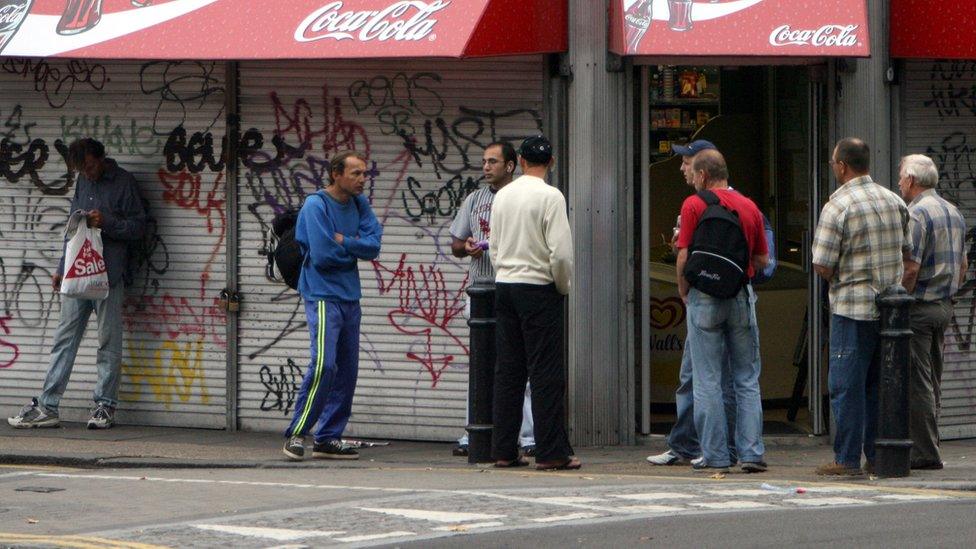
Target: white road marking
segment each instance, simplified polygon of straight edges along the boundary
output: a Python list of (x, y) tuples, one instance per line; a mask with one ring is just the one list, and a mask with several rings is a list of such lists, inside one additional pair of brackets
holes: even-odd
[(852, 505), (867, 505), (873, 503), (868, 500), (840, 497), (823, 497), (821, 498), (792, 498), (783, 500), (784, 502), (804, 506), (808, 506), (812, 507), (823, 506)]
[(338, 538), (333, 538), (337, 541), (348, 543), (351, 543), (376, 540), (412, 536), (418, 535), (416, 533), (405, 531), (395, 531), (382, 534), (378, 534), (357, 536)]
[(193, 526), (199, 529), (224, 533), (234, 534), (247, 537), (255, 537), (271, 539), (278, 541), (292, 541), (315, 537), (329, 537), (346, 533), (343, 531), (326, 531), (304, 530), (252, 527), (228, 525), (200, 524), (194, 524)]
[(774, 506), (770, 504), (750, 501), (738, 500), (721, 502), (690, 503), (690, 505), (703, 508), (716, 510), (731, 509), (746, 509), (769, 508), (773, 508)]
[(580, 497), (569, 496), (565, 497), (547, 497), (537, 498), (536, 501), (549, 504), (581, 504), (605, 502), (605, 499), (592, 497)]
[(505, 523), (498, 521), (488, 521), (490, 522), (474, 523), (469, 523), (452, 526), (446, 526), (431, 528), (435, 531), (448, 532), (462, 532), (477, 529), (504, 526)]
[(396, 493), (428, 493), (461, 494), (467, 493), (462, 491), (429, 489), (390, 488), (338, 485), (285, 483), (271, 482), (239, 481), (204, 479), (194, 479), (176, 478), (103, 475), (50, 473), (33, 473), (34, 476), (49, 478), (85, 479), (102, 480), (153, 482), (203, 484), (252, 486), (265, 487), (315, 489), (325, 489), (349, 491), (381, 492)]
[(829, 485), (825, 486), (820, 486), (804, 487), (805, 491), (809, 493), (835, 493), (854, 492), (871, 491), (869, 487), (862, 488), (843, 486), (838, 486)]
[(446, 523), (458, 523), (470, 521), (505, 518), (508, 515), (453, 512), (445, 512), (417, 509), (385, 508), (377, 508), (359, 507), (358, 509), (365, 511), (390, 515), (398, 516), (406, 518), (417, 519)]
[(566, 521), (571, 520), (586, 519), (598, 517), (599, 515), (592, 513), (573, 513), (571, 514), (531, 519), (533, 522), (542, 523), (549, 523)]
[(935, 500), (948, 499), (943, 496), (919, 494), (887, 494), (889, 495), (874, 496), (878, 499), (881, 499), (899, 501), (910, 501)]
[[(724, 490), (707, 490), (708, 493), (719, 496), (740, 497), (749, 497), (774, 495), (782, 492), (771, 491), (773, 490), (749, 489), (726, 489)], [(791, 489), (790, 492), (794, 492)]]
[(632, 505), (628, 506), (622, 506), (621, 508), (629, 511), (643, 513), (649, 512), (654, 513), (674, 513), (686, 511), (688, 509), (680, 507), (661, 505)]
[(611, 495), (611, 497), (629, 500), (642, 501), (654, 501), (672, 499), (693, 499), (695, 496), (689, 494), (668, 492), (649, 492), (647, 493), (616, 495)]
[(36, 474), (32, 471), (22, 471), (20, 472), (15, 472), (3, 474), (0, 474), (0, 479), (15, 477), (30, 475)]

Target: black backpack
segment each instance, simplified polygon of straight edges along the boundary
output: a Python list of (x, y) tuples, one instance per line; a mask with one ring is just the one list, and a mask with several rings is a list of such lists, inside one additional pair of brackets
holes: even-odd
[(290, 208), (274, 216), (268, 235), (269, 243), (267, 253), (266, 277), (271, 281), (284, 282), (288, 287), (297, 290), (303, 262), (305, 258), (300, 246), (295, 237), (295, 229), (301, 208)]
[[(269, 245), (266, 253), (268, 261), (266, 268), (266, 276), (269, 280), (277, 282), (284, 282), (288, 287), (297, 290), (301, 272), (305, 257), (298, 242), (295, 238), (295, 229), (301, 208), (290, 208), (274, 216), (268, 236)], [(358, 197), (352, 197), (354, 203), (359, 211)]]
[(691, 286), (708, 295), (722, 299), (734, 297), (748, 281), (747, 275), (750, 258), (749, 250), (738, 214), (720, 204), (718, 197), (712, 191), (704, 190), (696, 195), (706, 203), (706, 209), (699, 220), (694, 232), (684, 273)]

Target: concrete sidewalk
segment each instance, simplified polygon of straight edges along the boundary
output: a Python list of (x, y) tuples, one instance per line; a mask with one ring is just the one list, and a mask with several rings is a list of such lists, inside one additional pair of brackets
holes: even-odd
[[(283, 437), (273, 433), (233, 432), (211, 430), (152, 427), (118, 426), (108, 430), (87, 430), (82, 423), (67, 423), (55, 429), (16, 430), (5, 426), (0, 427), (0, 464), (53, 465), (89, 468), (317, 468), (479, 469), (488, 465), (468, 465), (466, 459), (451, 456), (452, 443), (389, 441), (389, 445), (361, 448), (361, 460), (342, 462), (308, 459), (301, 462), (289, 462), (281, 452)], [(767, 438), (766, 459), (771, 469), (766, 473), (747, 477), (758, 481), (775, 480), (801, 484), (828, 480), (849, 482), (848, 478), (818, 477), (812, 472), (816, 466), (831, 460), (833, 454), (824, 437), (779, 436)], [(634, 475), (684, 479), (704, 477), (687, 466), (655, 467), (645, 461), (646, 455), (659, 453), (665, 449), (664, 437), (651, 437), (643, 440), (641, 446), (589, 448), (575, 448), (585, 467), (577, 474), (588, 476), (609, 475)], [(858, 479), (853, 481), (891, 486), (967, 490), (976, 490), (976, 439), (944, 442), (942, 450), (947, 467), (939, 471), (915, 471), (906, 479)], [(727, 478), (745, 481), (746, 475), (733, 471)]]

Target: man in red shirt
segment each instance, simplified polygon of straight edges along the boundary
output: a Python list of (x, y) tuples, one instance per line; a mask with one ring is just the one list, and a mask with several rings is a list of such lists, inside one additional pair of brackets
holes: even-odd
[[(706, 471), (727, 471), (731, 463), (728, 446), (728, 429), (722, 394), (722, 368), (727, 356), (731, 362), (733, 381), (736, 396), (737, 419), (735, 437), (736, 449), (744, 472), (765, 472), (761, 399), (758, 380), (760, 372), (759, 337), (755, 311), (756, 295), (748, 282), (734, 297), (725, 299), (714, 297), (692, 287), (684, 273), (696, 228), (708, 205), (696, 194), (684, 200), (681, 211), (682, 224), (678, 238), (677, 276), (679, 293), (687, 305), (687, 323), (689, 347), (692, 358), (695, 426), (700, 438), (703, 460), (692, 465), (695, 469)], [(768, 261), (768, 251), (762, 214), (751, 200), (728, 188), (728, 170), (723, 156), (716, 150), (706, 150), (696, 155), (693, 164), (693, 183), (697, 191), (710, 190), (715, 194), (723, 207), (737, 214), (748, 250), (747, 278), (751, 279), (757, 269), (762, 269)]]

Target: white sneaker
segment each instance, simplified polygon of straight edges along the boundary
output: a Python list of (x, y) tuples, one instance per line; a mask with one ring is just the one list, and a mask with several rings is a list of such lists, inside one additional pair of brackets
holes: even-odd
[(645, 459), (651, 464), (660, 466), (685, 465), (690, 462), (670, 449), (658, 455), (649, 456)]
[(698, 466), (699, 466), (704, 462), (704, 458), (703, 456), (699, 456), (699, 457), (692, 459), (690, 463), (693, 467), (697, 465)]
[(104, 404), (97, 404), (87, 424), (87, 429), (106, 429), (112, 427), (114, 424), (114, 409)]

